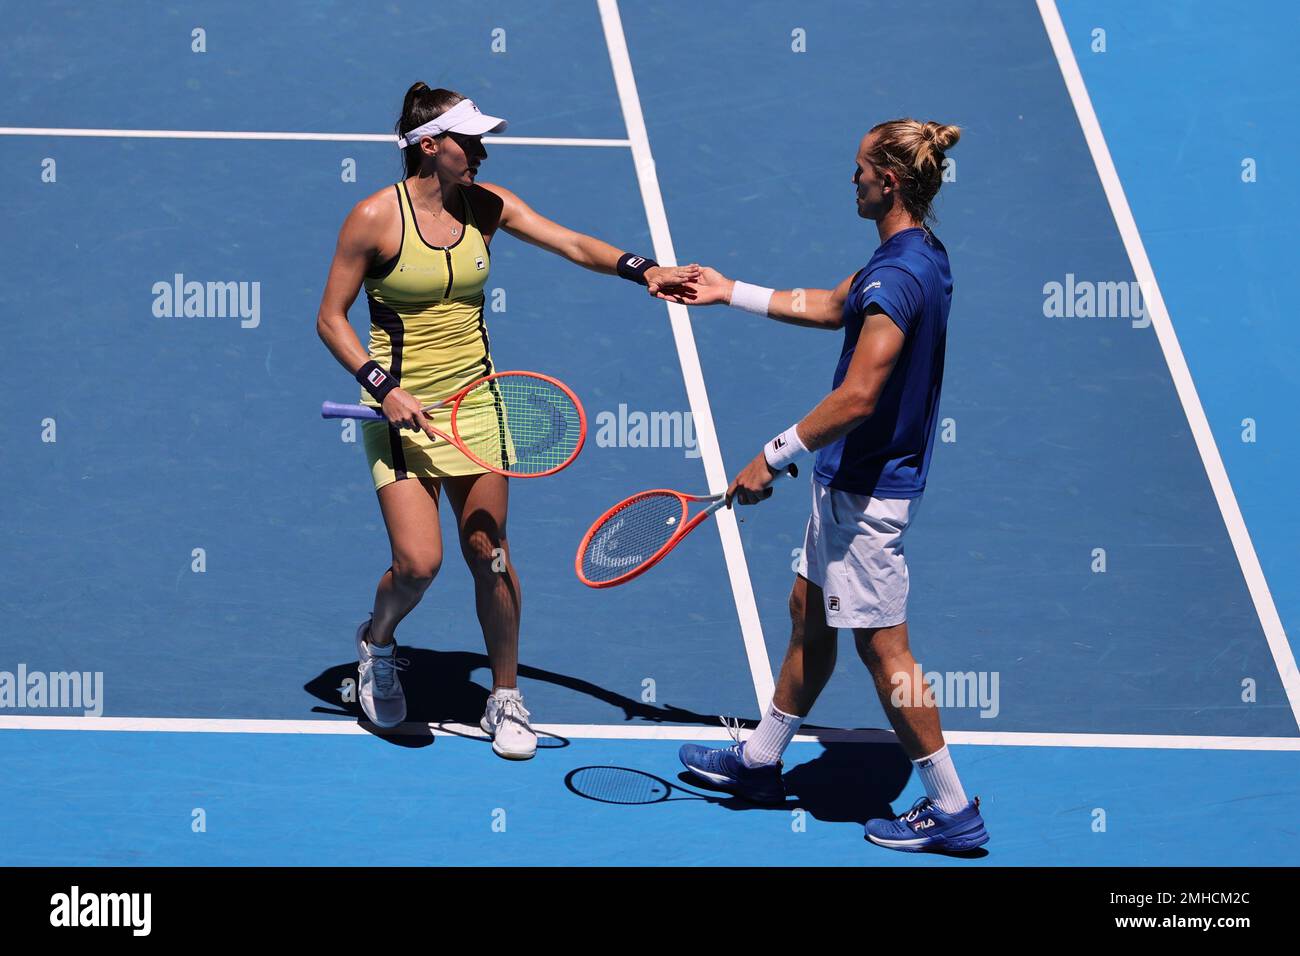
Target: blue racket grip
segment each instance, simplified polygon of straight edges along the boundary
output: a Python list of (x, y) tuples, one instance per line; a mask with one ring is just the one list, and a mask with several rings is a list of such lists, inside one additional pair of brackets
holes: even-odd
[(323, 402), (321, 410), (322, 418), (349, 418), (363, 420), (385, 420), (382, 413), (365, 405), (345, 404), (330, 402)]

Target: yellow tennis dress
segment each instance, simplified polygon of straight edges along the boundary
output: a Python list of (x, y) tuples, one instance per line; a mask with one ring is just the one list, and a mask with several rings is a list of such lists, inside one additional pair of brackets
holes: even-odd
[[(400, 386), (425, 405), (445, 398), (477, 379), (494, 372), (484, 314), (484, 288), (490, 269), (489, 250), (475, 221), (466, 190), (460, 186), (465, 225), (461, 234), (451, 246), (432, 246), (422, 238), (404, 181), (395, 186), (403, 220), (402, 244), (396, 257), (380, 265), (364, 282), (371, 315), (369, 357), (388, 370)], [(405, 478), (471, 475), (487, 471), (446, 441), (433, 442), (425, 433), (394, 428), (384, 421), (363, 423), (364, 444), (376, 489)], [(428, 415), (434, 427), (450, 435), (450, 407), (440, 408)], [(362, 389), (362, 403), (377, 407), (372, 397)]]

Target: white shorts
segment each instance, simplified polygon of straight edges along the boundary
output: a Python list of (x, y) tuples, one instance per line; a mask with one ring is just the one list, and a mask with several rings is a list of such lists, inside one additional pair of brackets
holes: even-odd
[(876, 628), (893, 626), (905, 622), (910, 579), (904, 556), (903, 537), (922, 499), (877, 498), (828, 488), (814, 480), (812, 484), (813, 506), (796, 572), (822, 589), (827, 623), (835, 628)]

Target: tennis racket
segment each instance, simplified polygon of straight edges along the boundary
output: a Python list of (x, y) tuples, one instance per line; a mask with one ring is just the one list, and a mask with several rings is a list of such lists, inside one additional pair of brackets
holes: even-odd
[[(588, 530), (580, 543), (575, 559), (575, 572), (581, 582), (592, 588), (612, 587), (628, 582), (656, 565), (692, 531), (726, 504), (726, 493), (705, 496), (689, 495), (669, 489), (654, 489), (633, 495), (608, 510)], [(687, 517), (691, 503), (708, 505), (692, 517)], [(797, 468), (790, 464), (786, 473), (791, 477), (797, 476)], [(773, 489), (769, 487), (763, 497), (769, 497)]]
[[(555, 378), (534, 372), (508, 371), (495, 373), (476, 380), (450, 396), (422, 409), (426, 414), (450, 404), (450, 433), (431, 427), (431, 432), (453, 445), (474, 462), (491, 471), (511, 477), (540, 477), (552, 474), (571, 464), (582, 448), (586, 435), (586, 416), (581, 404), (572, 390)], [(323, 418), (349, 418), (367, 421), (386, 421), (381, 411), (368, 406), (324, 402), (321, 413)]]

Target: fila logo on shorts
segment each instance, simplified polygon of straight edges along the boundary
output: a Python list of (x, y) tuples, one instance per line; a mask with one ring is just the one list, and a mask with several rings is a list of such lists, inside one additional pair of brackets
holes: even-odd
[(377, 387), (381, 385), (388, 378), (381, 369), (376, 368), (369, 373), (367, 380), (372, 386)]
[(828, 598), (828, 607), (831, 612), (839, 611), (840, 607), (840, 602), (838, 596), (832, 596)]

